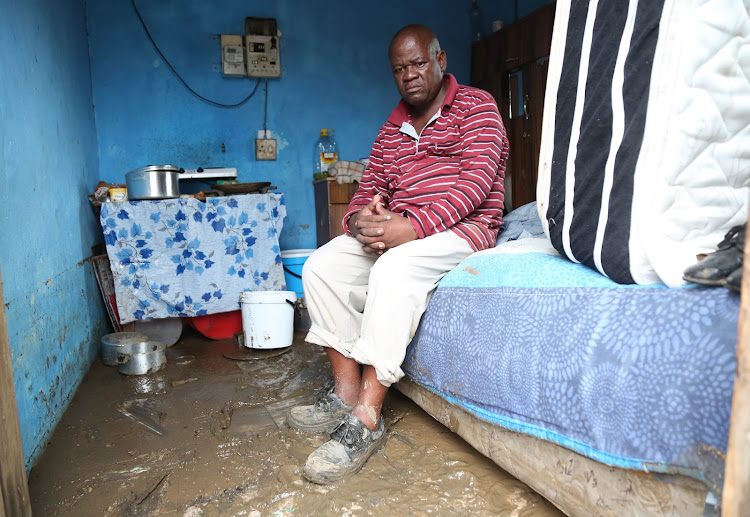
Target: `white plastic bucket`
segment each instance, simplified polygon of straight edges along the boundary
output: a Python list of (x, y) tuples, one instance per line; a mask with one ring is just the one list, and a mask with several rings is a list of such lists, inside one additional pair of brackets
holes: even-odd
[(258, 349), (273, 349), (291, 346), (293, 339), (294, 307), (296, 300), (296, 294), (292, 291), (254, 291), (250, 292), (243, 292), (240, 297), (244, 338), (244, 344), (247, 348)]

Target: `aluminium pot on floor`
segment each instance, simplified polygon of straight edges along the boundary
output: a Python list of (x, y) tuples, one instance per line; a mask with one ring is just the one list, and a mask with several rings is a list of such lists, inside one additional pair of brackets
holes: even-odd
[(118, 370), (121, 374), (132, 375), (143, 375), (155, 372), (164, 368), (167, 362), (166, 355), (166, 344), (152, 341), (143, 341), (145, 342), (133, 343), (124, 345), (118, 350), (117, 357)]
[(129, 171), (126, 175), (127, 195), (129, 200), (143, 200), (177, 198), (180, 196), (179, 185), (179, 174), (185, 170), (171, 165), (150, 165), (145, 167), (140, 168)]
[(101, 359), (104, 364), (110, 366), (117, 366), (117, 356), (124, 346), (142, 342), (148, 340), (148, 336), (140, 332), (118, 332), (105, 335), (101, 339)]

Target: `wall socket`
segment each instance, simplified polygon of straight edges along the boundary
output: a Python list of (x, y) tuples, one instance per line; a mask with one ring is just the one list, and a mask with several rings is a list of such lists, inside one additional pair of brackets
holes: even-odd
[(276, 160), (276, 139), (256, 139), (255, 142), (256, 160)]

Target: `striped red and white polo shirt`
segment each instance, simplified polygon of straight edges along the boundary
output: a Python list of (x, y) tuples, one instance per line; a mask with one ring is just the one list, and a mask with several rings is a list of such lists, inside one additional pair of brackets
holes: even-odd
[(509, 147), (505, 129), (495, 101), (487, 91), (458, 84), (452, 74), (445, 74), (444, 79), (449, 85), (442, 108), (417, 136), (403, 99), (379, 131), (371, 152), (369, 163), (342, 223), (348, 232), (348, 219), (368, 204), (376, 194), (381, 194), (387, 209), (407, 216), (420, 239), (450, 229), (469, 243), (475, 251), (493, 247), (502, 221), (505, 168)]

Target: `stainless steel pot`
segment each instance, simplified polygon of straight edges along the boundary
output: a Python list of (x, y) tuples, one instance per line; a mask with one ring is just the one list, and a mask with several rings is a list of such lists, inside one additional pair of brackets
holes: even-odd
[(117, 357), (117, 363), (119, 372), (123, 374), (132, 375), (142, 375), (155, 372), (163, 369), (166, 365), (166, 344), (150, 341), (143, 341), (145, 342), (135, 343), (124, 345), (118, 350)]
[(105, 365), (113, 366), (117, 366), (117, 355), (123, 346), (136, 343), (147, 341), (149, 337), (145, 334), (140, 332), (115, 332), (101, 337), (101, 354), (102, 360)]
[(171, 165), (149, 165), (126, 173), (127, 194), (129, 200), (154, 199), (176, 198), (180, 196), (179, 187), (179, 174), (185, 170)]

